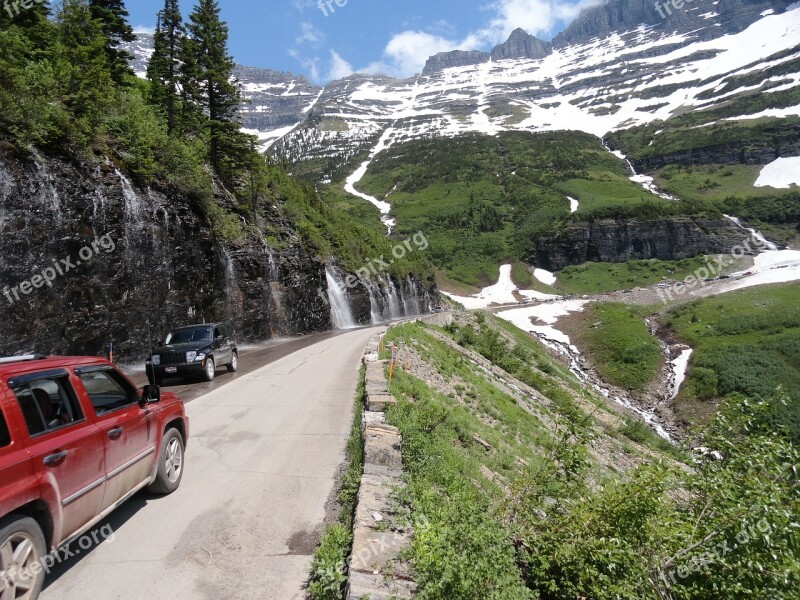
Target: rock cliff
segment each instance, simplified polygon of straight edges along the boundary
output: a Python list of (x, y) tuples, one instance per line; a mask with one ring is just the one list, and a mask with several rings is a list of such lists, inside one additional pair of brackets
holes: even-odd
[[(107, 342), (113, 342), (119, 359), (138, 358), (147, 350), (149, 341), (174, 326), (206, 321), (227, 320), (234, 324), (240, 343), (329, 329), (334, 325), (327, 297), (326, 261), (305, 248), (291, 223), (272, 206), (267, 217), (280, 240), (274, 249), (256, 234), (226, 243), (215, 234), (198, 202), (176, 193), (152, 188), (139, 189), (107, 159), (98, 166), (23, 152), (6, 143), (0, 147), (0, 320), (3, 324), (0, 356), (34, 351), (49, 354), (101, 354)], [(405, 282), (387, 277), (376, 284), (361, 282), (348, 292), (357, 323), (370, 324), (373, 303), (389, 306), (388, 293), (395, 288), (399, 304), (409, 307), (397, 317), (427, 310), (433, 285), (410, 276)], [(224, 207), (229, 200), (221, 193), (215, 201)]]
[(569, 225), (551, 238), (538, 240), (536, 246), (536, 265), (548, 270), (557, 271), (569, 265), (576, 265), (588, 262), (621, 262), (644, 259), (677, 260), (707, 254), (726, 254), (749, 240), (749, 233), (725, 220), (711, 220), (687, 217), (674, 217), (656, 221), (633, 221), (601, 220), (590, 223), (577, 223)]
[[(792, 4), (794, 0), (718, 0), (685, 0), (676, 3), (669, 0), (612, 0), (586, 9), (562, 32), (554, 38), (553, 45), (558, 48), (587, 41), (593, 38), (603, 37), (615, 32), (632, 31), (643, 25), (651, 27), (664, 33), (676, 32), (693, 35), (702, 39), (711, 39), (720, 35), (739, 33), (759, 18), (763, 12), (771, 9), (780, 13)], [(716, 32), (714, 27), (698, 27), (699, 23), (704, 26), (715, 25)]]
[(516, 59), (522, 58), (533, 59), (541, 59), (552, 53), (552, 44), (541, 40), (529, 34), (520, 27), (512, 32), (510, 36), (506, 42), (497, 46), (491, 51), (491, 60)]
[(490, 57), (488, 53), (477, 51), (468, 51), (457, 50), (448, 52), (440, 52), (428, 59), (423, 70), (422, 75), (429, 76), (437, 72), (448, 68), (480, 64), (488, 61)]

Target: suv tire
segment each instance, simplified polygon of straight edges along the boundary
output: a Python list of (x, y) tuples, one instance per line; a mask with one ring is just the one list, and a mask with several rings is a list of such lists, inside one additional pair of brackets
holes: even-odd
[[(9, 597), (24, 600), (35, 600), (39, 595), (44, 583), (45, 573), (43, 569), (34, 568), (34, 564), (41, 568), (41, 562), (46, 553), (46, 546), (43, 532), (38, 524), (33, 518), (13, 514), (0, 521), (0, 571), (6, 573), (14, 567), (17, 574), (12, 582), (4, 580), (0, 582), (4, 587), (4, 591), (10, 591)], [(27, 570), (28, 577), (21, 577), (18, 572), (23, 569)], [(4, 563), (2, 556), (12, 556), (9, 564)], [(10, 582), (13, 586), (10, 590), (6, 587)]]
[(184, 442), (180, 432), (173, 428), (169, 428), (165, 433), (162, 439), (161, 449), (157, 461), (156, 480), (147, 488), (152, 494), (168, 495), (177, 490), (181, 482), (184, 469)]
[(237, 372), (238, 368), (238, 353), (234, 351), (232, 354), (230, 363), (227, 366), (227, 370), (232, 373)]
[(216, 364), (213, 356), (206, 359), (203, 376), (204, 380), (210, 382), (214, 380), (215, 376), (216, 368)]

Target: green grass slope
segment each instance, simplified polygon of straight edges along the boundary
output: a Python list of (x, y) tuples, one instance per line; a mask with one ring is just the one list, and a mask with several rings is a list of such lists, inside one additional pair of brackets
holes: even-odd
[(663, 320), (677, 337), (694, 348), (687, 380), (679, 397), (676, 407), (689, 422), (695, 421), (698, 415), (708, 414), (721, 399), (737, 394), (752, 398), (773, 399), (779, 387), (783, 389), (785, 402), (772, 402), (769, 408), (774, 424), (789, 428), (795, 442), (800, 442), (800, 301), (800, 284), (790, 283), (746, 289), (685, 304), (670, 311)]
[[(607, 152), (596, 137), (576, 132), (550, 133), (503, 133), (496, 137), (474, 134), (448, 139), (421, 140), (395, 146), (378, 155), (358, 188), (380, 199), (388, 197), (401, 235), (425, 230), (431, 242), (430, 256), (449, 278), (468, 285), (484, 285), (496, 280), (498, 265), (507, 260), (518, 260), (530, 255), (537, 235), (551, 232), (569, 219), (589, 218), (597, 211), (635, 210), (642, 202), (663, 202), (629, 180), (624, 162)], [(568, 194), (581, 202), (579, 212), (570, 216)]]
[[(386, 339), (399, 345), (398, 363), (390, 389), (399, 401), (386, 417), (402, 434), (406, 486), (395, 499), (409, 514), (415, 530), (408, 555), (419, 587), (415, 596), (423, 600), (532, 599), (658, 600), (665, 598), (731, 600), (744, 596), (792, 599), (800, 576), (792, 521), (800, 508), (794, 475), (784, 467), (798, 463), (798, 451), (752, 416), (753, 405), (744, 416), (741, 405), (731, 404), (722, 419), (706, 432), (703, 440), (709, 447), (726, 447), (726, 460), (709, 462), (703, 469), (682, 469), (663, 454), (637, 442), (653, 436), (644, 428), (604, 409), (603, 404), (548, 355), (534, 338), (488, 314), (457, 313), (453, 324), (443, 329), (415, 322), (390, 328)], [(724, 542), (728, 549), (723, 556), (715, 550)]]

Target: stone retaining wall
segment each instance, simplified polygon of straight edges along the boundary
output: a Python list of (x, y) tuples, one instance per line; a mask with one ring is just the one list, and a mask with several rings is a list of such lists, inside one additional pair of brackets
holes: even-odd
[(398, 522), (397, 508), (392, 501), (392, 494), (404, 485), (402, 479), (403, 468), (401, 450), (402, 441), (398, 429), (385, 423), (386, 407), (396, 404), (396, 399), (390, 394), (385, 374), (386, 361), (379, 361), (380, 336), (371, 337), (364, 354), (365, 371), (365, 406), (362, 421), (362, 436), (364, 448), (364, 469), (360, 485), (354, 522), (353, 542), (346, 598), (350, 600), (383, 600), (412, 598), (416, 587), (408, 564), (399, 558), (401, 551), (409, 546), (412, 531), (408, 525)]

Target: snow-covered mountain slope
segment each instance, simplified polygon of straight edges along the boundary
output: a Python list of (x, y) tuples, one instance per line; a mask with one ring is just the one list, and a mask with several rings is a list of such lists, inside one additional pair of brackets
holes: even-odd
[(506, 60), (453, 68), (401, 82), (356, 76), (327, 85), (308, 122), (285, 137), (275, 148), (292, 162), (313, 158), (356, 153), (368, 139), (384, 146), (425, 136), (453, 136), (469, 132), (495, 134), (504, 130), (580, 130), (600, 136), (614, 130), (668, 119), (673, 115), (720, 105), (744, 94), (765, 96), (756, 112), (739, 114), (730, 118), (800, 115), (800, 99), (795, 95), (788, 104), (777, 92), (800, 89), (800, 4), (783, 14), (766, 14), (741, 32), (710, 39), (701, 21), (695, 33), (668, 33), (646, 26), (554, 50), (542, 60)]
[[(541, 59), (488, 60), (479, 64), (449, 68), (403, 81), (379, 76), (354, 75), (318, 89), (302, 78), (263, 69), (239, 67), (237, 74), (250, 101), (243, 109), (244, 128), (258, 134), (267, 149), (292, 163), (316, 159), (326, 159), (331, 170), (375, 149), (422, 137), (459, 135), (468, 132), (579, 130), (597, 135), (723, 104), (744, 95), (762, 96), (756, 111), (733, 115), (730, 119), (800, 115), (800, 98), (779, 93), (800, 89), (800, 3), (730, 0), (698, 1), (654, 23), (652, 3), (641, 0), (616, 0), (586, 12), (556, 40), (552, 53)], [(639, 13), (646, 24), (631, 26)], [(615, 27), (628, 28), (606, 33)], [(586, 39), (596, 31), (600, 36)]]
[[(306, 115), (323, 89), (309, 83), (305, 77), (267, 69), (237, 65), (234, 76), (241, 85), (247, 102), (241, 108), (242, 123), (245, 130), (257, 136), (265, 149), (294, 129), (299, 124), (305, 120)], [(138, 77), (145, 78), (149, 59), (153, 52), (153, 34), (137, 32), (137, 40), (124, 46), (134, 57), (131, 66)]]

